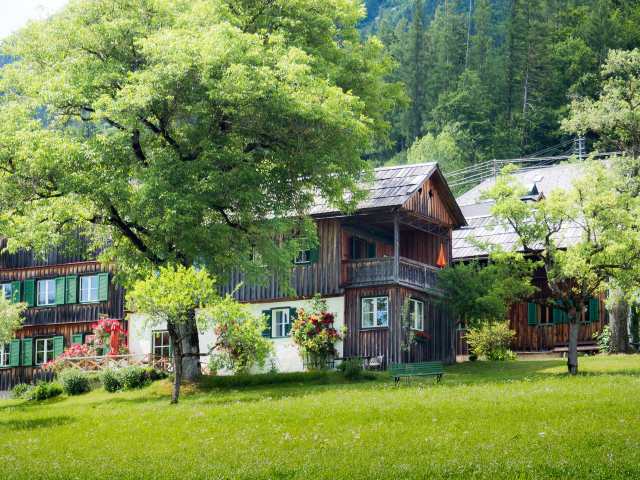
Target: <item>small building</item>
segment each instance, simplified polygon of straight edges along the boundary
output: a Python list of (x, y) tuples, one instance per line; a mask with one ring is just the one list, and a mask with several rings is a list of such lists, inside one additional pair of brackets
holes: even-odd
[[(0, 346), (0, 390), (5, 390), (18, 383), (29, 382), (44, 375), (40, 367), (61, 354), (66, 348), (75, 343), (84, 343), (86, 335), (92, 334), (92, 325), (101, 318), (106, 317), (124, 322), (124, 291), (113, 283), (110, 272), (94, 260), (86, 260), (83, 256), (52, 249), (46, 258), (38, 258), (30, 251), (0, 252), (0, 288), (4, 297), (13, 302), (23, 302), (27, 304), (22, 327), (17, 331), (15, 340)], [(0, 248), (4, 249), (6, 241), (0, 239)]]
[[(564, 348), (568, 344), (569, 326), (567, 317), (561, 310), (554, 308), (549, 300), (551, 296), (544, 268), (534, 273), (533, 284), (540, 289), (530, 301), (513, 304), (509, 311), (509, 325), (517, 333), (512, 348), (517, 351), (534, 352), (551, 351)], [(493, 202), (481, 199), (481, 194), (495, 184), (495, 178), (491, 177), (457, 198), (458, 203), (469, 225), (453, 231), (453, 246), (452, 253), (454, 262), (463, 262), (472, 260), (485, 261), (488, 255), (473, 239), (486, 243), (499, 245), (506, 250), (512, 250), (517, 241), (517, 235), (511, 228), (499, 225), (491, 213)], [(528, 193), (521, 201), (537, 201), (545, 195), (557, 189), (570, 189), (573, 182), (583, 173), (584, 163), (561, 163), (554, 165), (522, 169), (514, 174), (518, 181), (528, 189)], [(583, 315), (579, 335), (579, 344), (594, 344), (593, 334), (600, 332), (608, 320), (603, 298), (590, 300), (587, 312)], [(559, 246), (567, 246), (580, 237), (580, 230), (575, 224), (567, 223), (558, 234)], [(466, 353), (464, 343), (458, 341), (458, 354)]]
[[(336, 315), (336, 327), (346, 327), (346, 333), (338, 351), (342, 357), (382, 357), (382, 363), (435, 360), (451, 363), (455, 361), (455, 323), (447, 311), (446, 302), (436, 284), (438, 268), (452, 261), (452, 229), (464, 226), (466, 222), (436, 163), (375, 168), (373, 181), (362, 186), (368, 194), (352, 214), (344, 214), (319, 199), (309, 213), (317, 225), (319, 244), (317, 249), (300, 253), (291, 273), (290, 288), (283, 288), (274, 277), (262, 285), (247, 282), (242, 272), (233, 272), (221, 289), (222, 293), (233, 292), (238, 300), (250, 304), (255, 313), (267, 315), (270, 327), (264, 335), (272, 339), (275, 351), (274, 366), (281, 371), (303, 370), (304, 364), (289, 335), (289, 329), (298, 308), (307, 306), (310, 298), (319, 293), (327, 302), (328, 309)], [(129, 345), (132, 353), (145, 354), (152, 353), (168, 355), (168, 333), (162, 328), (153, 330), (145, 326), (143, 320), (132, 317), (129, 326)], [(213, 333), (201, 332), (200, 347), (203, 351), (213, 343)], [(418, 341), (408, 346), (407, 336), (408, 329), (423, 332)], [(401, 320), (405, 304), (408, 318), (403, 324)]]

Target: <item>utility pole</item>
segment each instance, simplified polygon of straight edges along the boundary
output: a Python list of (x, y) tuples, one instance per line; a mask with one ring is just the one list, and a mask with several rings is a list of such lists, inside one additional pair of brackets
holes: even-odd
[(586, 156), (585, 138), (584, 136), (580, 136), (575, 139), (574, 138), (573, 154), (577, 156), (579, 160), (583, 160)]

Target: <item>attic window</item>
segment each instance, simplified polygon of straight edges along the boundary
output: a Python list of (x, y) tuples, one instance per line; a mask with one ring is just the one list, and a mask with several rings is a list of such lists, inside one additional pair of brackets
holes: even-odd
[(431, 198), (433, 197), (433, 193), (432, 189), (429, 189), (428, 194), (430, 199)]

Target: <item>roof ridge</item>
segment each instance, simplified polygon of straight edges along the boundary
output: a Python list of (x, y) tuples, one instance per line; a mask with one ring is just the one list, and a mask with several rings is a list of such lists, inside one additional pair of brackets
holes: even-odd
[(397, 165), (378, 167), (375, 168), (374, 171), (381, 171), (395, 169), (405, 168), (409, 168), (425, 166), (432, 166), (438, 163), (436, 162), (422, 162), (424, 163), (409, 164)]

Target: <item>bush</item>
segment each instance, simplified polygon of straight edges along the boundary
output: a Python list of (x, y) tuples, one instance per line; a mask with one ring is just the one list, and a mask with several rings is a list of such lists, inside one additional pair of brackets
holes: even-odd
[(148, 384), (150, 380), (148, 376), (145, 368), (138, 366), (129, 366), (119, 370), (118, 373), (122, 387), (127, 390), (141, 388)]
[(501, 361), (512, 359), (516, 356), (509, 348), (511, 342), (515, 336), (515, 331), (509, 329), (507, 323), (491, 323), (485, 324), (478, 328), (472, 328), (467, 333), (467, 340), (471, 353), (478, 357), (483, 357), (488, 360)]
[(147, 379), (152, 382), (154, 381), (161, 380), (167, 378), (168, 374), (165, 371), (151, 367), (145, 367), (144, 369)]
[(609, 325), (605, 325), (602, 330), (598, 333), (594, 333), (593, 336), (597, 342), (600, 352), (605, 353), (612, 353), (613, 348), (612, 347), (611, 334), (611, 330)]
[(91, 386), (88, 374), (76, 368), (70, 368), (62, 371), (58, 376), (63, 388), (64, 392), (69, 395), (77, 395), (91, 391)]
[(122, 389), (122, 384), (120, 376), (117, 370), (113, 369), (106, 369), (102, 371), (101, 377), (101, 381), (103, 386), (106, 391), (112, 393)]
[(350, 380), (354, 380), (358, 379), (362, 377), (364, 372), (363, 368), (362, 359), (348, 359), (339, 364), (338, 368), (342, 373), (346, 379)]
[(54, 382), (50, 383), (46, 382), (40, 382), (29, 392), (29, 399), (32, 400), (40, 401), (59, 396), (63, 393), (63, 389), (61, 385)]
[(20, 384), (15, 385), (12, 390), (12, 397), (17, 399), (22, 398), (28, 398), (30, 393), (33, 388), (33, 386), (29, 384), (24, 383), (20, 383)]

